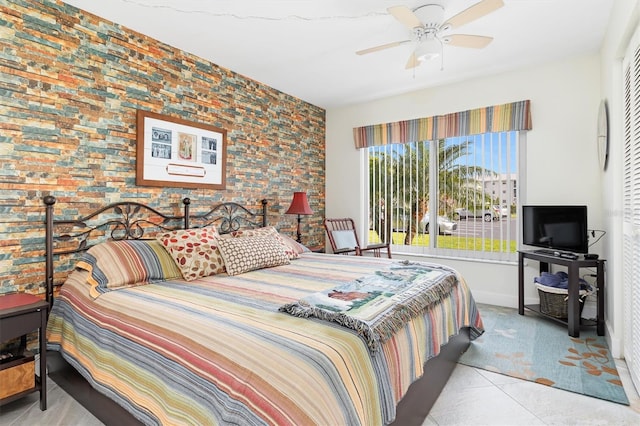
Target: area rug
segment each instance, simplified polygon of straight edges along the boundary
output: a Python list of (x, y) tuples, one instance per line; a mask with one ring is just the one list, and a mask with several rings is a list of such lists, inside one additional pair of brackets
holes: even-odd
[(485, 333), (473, 342), (466, 353), (459, 359), (459, 363), (478, 368), (618, 403), (630, 405), (605, 338), (597, 335), (594, 327), (582, 328), (579, 338), (569, 337), (566, 326), (528, 311), (523, 316), (519, 315), (516, 309), (480, 304), (478, 306), (485, 328)]

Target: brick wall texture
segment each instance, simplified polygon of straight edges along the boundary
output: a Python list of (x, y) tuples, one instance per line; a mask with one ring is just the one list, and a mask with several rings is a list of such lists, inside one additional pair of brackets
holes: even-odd
[[(58, 1), (0, 0), (0, 293), (19, 292), (44, 293), (44, 195), (53, 195), (58, 199), (55, 209), (56, 218), (67, 218), (88, 213), (99, 206), (122, 200), (134, 200), (149, 204), (164, 212), (179, 213), (182, 197), (191, 197), (193, 212), (203, 212), (218, 201), (235, 201), (258, 208), (263, 197), (270, 201), (269, 222), (288, 235), (295, 236), (296, 217), (284, 214), (290, 203), (293, 191), (306, 191), (315, 214), (303, 218), (304, 243), (311, 245), (323, 243), (325, 110), (205, 60)], [(136, 185), (136, 109), (147, 110), (227, 129), (227, 178), (225, 190), (146, 187)]]

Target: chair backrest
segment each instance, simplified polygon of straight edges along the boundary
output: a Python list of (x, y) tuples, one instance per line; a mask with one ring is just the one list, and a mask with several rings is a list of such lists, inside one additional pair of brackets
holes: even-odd
[(356, 251), (360, 249), (360, 244), (353, 219), (349, 218), (331, 219), (324, 219), (324, 226), (326, 231), (333, 251), (336, 252), (345, 252)]

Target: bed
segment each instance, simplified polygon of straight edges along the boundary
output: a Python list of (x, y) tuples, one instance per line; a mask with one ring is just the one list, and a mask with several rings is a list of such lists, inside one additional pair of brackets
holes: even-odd
[[(203, 424), (352, 425), (421, 424), (470, 340), (482, 333), (482, 321), (463, 277), (443, 265), (404, 262), (397, 260), (312, 253), (268, 225), (268, 206), (265, 200), (257, 211), (232, 203), (222, 203), (201, 214), (191, 214), (191, 202), (185, 198), (180, 215), (167, 215), (140, 203), (124, 202), (103, 207), (88, 216), (71, 219), (55, 219), (55, 198), (46, 196), (46, 248), (47, 294), (52, 306), (47, 329), (48, 347), (76, 370), (95, 391), (123, 409), (130, 421), (145, 424)], [(364, 316), (346, 315), (339, 309), (359, 303)], [(54, 299), (53, 290), (57, 280), (64, 282)], [(364, 308), (376, 310), (375, 316)]]

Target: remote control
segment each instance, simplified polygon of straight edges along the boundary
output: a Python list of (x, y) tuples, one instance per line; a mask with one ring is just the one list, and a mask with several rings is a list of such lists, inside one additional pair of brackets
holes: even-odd
[(576, 254), (570, 253), (561, 253), (560, 252), (559, 257), (569, 259), (574, 260), (578, 259), (578, 256)]

